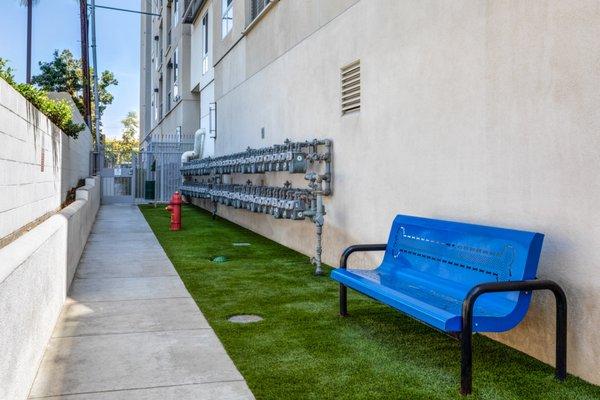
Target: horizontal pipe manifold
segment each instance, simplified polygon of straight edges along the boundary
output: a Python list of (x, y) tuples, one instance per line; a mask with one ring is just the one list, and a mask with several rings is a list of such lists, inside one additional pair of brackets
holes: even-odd
[(316, 198), (310, 190), (287, 187), (256, 186), (248, 185), (224, 184), (193, 184), (189, 183), (181, 186), (181, 193), (192, 198), (208, 199), (216, 203), (258, 213), (268, 214), (278, 218), (297, 220), (302, 220), (306, 218), (311, 205)]
[(236, 173), (249, 174), (273, 172), (305, 173), (310, 163), (319, 162), (330, 163), (331, 153), (331, 142), (327, 140), (316, 140), (311, 141), (293, 142), (286, 140), (284, 144), (258, 149), (248, 148), (246, 151), (224, 156), (203, 158), (184, 163), (180, 169), (183, 176), (222, 174), (232, 174)]

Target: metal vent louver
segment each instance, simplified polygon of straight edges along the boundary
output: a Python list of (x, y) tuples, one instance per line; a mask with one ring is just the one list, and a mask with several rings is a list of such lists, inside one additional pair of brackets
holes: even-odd
[(346, 114), (350, 112), (359, 110), (361, 103), (360, 66), (360, 60), (357, 60), (346, 66), (341, 68), (341, 102), (342, 114)]

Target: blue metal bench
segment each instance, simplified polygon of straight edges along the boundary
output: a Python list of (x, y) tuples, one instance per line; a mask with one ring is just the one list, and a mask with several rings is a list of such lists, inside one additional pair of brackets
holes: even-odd
[[(398, 215), (394, 221), (387, 244), (350, 245), (342, 254), (339, 268), (332, 271), (331, 277), (340, 283), (340, 315), (347, 316), (347, 287), (351, 288), (394, 308), (430, 326), (459, 338), (461, 343), (461, 394), (471, 394), (472, 378), (472, 333), (477, 332), (500, 332), (509, 330), (519, 324), (528, 310), (533, 290), (551, 290), (556, 297), (556, 376), (560, 381), (566, 378), (566, 326), (567, 304), (564, 292), (555, 282), (535, 279), (543, 240), (543, 234), (408, 216)], [(373, 270), (347, 269), (347, 260), (350, 254), (359, 251), (386, 251), (381, 265)]]

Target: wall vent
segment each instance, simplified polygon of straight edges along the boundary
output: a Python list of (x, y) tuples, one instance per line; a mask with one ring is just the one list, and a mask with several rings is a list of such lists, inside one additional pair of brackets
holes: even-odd
[(361, 89), (360, 60), (357, 60), (341, 68), (341, 101), (342, 115), (359, 110), (361, 103)]

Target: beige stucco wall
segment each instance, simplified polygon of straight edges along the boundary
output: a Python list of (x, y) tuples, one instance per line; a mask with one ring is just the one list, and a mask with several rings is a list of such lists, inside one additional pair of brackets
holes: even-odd
[(177, 142), (177, 127), (181, 126), (182, 141), (191, 141), (195, 132), (199, 127), (199, 108), (198, 101), (181, 99), (170, 112), (165, 115), (158, 125), (151, 130), (152, 142), (159, 142), (163, 141), (168, 142)]
[[(538, 277), (554, 279), (566, 290), (569, 302), (569, 372), (600, 385), (600, 212), (597, 204), (600, 197), (600, 112), (600, 4), (596, 1), (459, 1), (445, 2), (380, 0), (305, 2), (306, 9), (296, 10), (298, 1), (282, 0), (232, 49), (224, 49), (232, 39), (215, 46), (215, 59), (229, 51), (215, 67), (215, 93), (218, 104), (217, 155), (281, 142), (285, 139), (332, 138), (334, 142), (334, 195), (328, 199), (324, 236), (324, 260), (334, 266), (343, 248), (354, 242), (385, 242), (394, 214), (401, 213), (544, 232), (546, 236)], [(554, 302), (550, 295), (536, 294), (528, 317), (517, 329), (494, 337), (551, 364), (554, 356)], [(310, 256), (314, 247), (314, 226), (307, 222), (284, 221), (220, 206), (219, 214)], [(362, 111), (340, 116), (340, 67), (356, 59), (361, 59), (362, 85)], [(266, 183), (282, 184), (288, 176), (276, 174), (266, 178)], [(266, 138), (261, 140), (260, 128), (265, 126)], [(233, 177), (243, 183), (247, 177)]]

